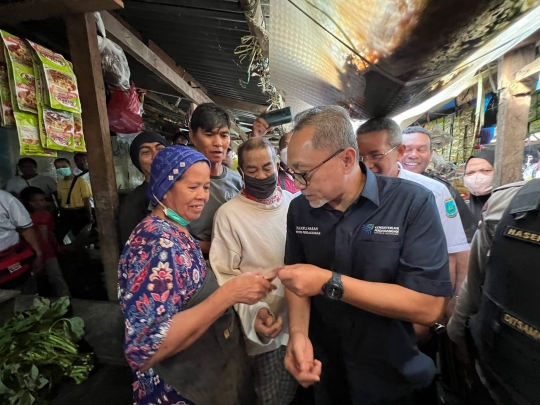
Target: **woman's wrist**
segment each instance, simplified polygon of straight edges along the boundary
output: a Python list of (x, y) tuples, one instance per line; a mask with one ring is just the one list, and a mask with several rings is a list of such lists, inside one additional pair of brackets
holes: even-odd
[(217, 295), (218, 302), (224, 305), (224, 310), (236, 304), (237, 302), (234, 295), (231, 282), (229, 281), (224, 284), (216, 290), (215, 294)]

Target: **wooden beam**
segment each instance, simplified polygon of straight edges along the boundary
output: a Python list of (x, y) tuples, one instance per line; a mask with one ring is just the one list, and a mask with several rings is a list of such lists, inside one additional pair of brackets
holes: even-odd
[(269, 106), (256, 104), (247, 102), (232, 98), (212, 95), (209, 95), (215, 103), (221, 105), (222, 107), (232, 109), (244, 111), (252, 113), (256, 115), (260, 115), (268, 110)]
[[(107, 12), (102, 12), (101, 14), (108, 36), (139, 62), (174, 89), (179, 92), (189, 100), (196, 104), (214, 102), (211, 98), (201, 90), (192, 87), (170, 64), (171, 59), (167, 62), (153, 51), (131, 32), (132, 30), (127, 28)], [(233, 122), (230, 129), (246, 140), (248, 136)]]
[(115, 11), (108, 11), (108, 13), (112, 16), (127, 29), (136, 37), (140, 40), (140, 41), (145, 42), (145, 40), (141, 32), (140, 32), (135, 29)]
[[(477, 88), (478, 84), (470, 87), (460, 93), (456, 98), (457, 106), (461, 106), (462, 105), (470, 102), (473, 100), (477, 99), (478, 93)], [(484, 94), (486, 94), (493, 91), (488, 77), (486, 72), (484, 72), (484, 78), (483, 82)]]
[(269, 57), (269, 36), (266, 25), (259, 0), (239, 0), (240, 4), (245, 11), (246, 20), (251, 34), (256, 37), (264, 57)]
[(108, 118), (105, 91), (101, 67), (101, 60), (97, 37), (95, 18), (93, 13), (67, 16), (66, 21), (67, 32), (70, 45), (71, 56), (77, 78), (82, 108), (82, 114), (91, 182), (100, 238), (100, 246), (105, 274), (106, 286), (109, 299), (113, 301), (117, 300), (117, 269), (119, 257), (116, 221), (119, 205)]
[(149, 112), (155, 114), (159, 117), (161, 115), (165, 115), (164, 113), (157, 108), (154, 107), (150, 105), (145, 105), (144, 108), (145, 112)]
[(185, 112), (179, 108), (172, 104), (167, 101), (158, 95), (153, 93), (149, 91), (145, 95), (145, 99), (148, 99), (164, 107), (177, 114), (181, 115), (185, 115)]
[(75, 14), (88, 13), (97, 11), (118, 9), (124, 7), (122, 0), (24, 0), (0, 5), (0, 24), (8, 24), (13, 25), (24, 21), (41, 20), (53, 17), (58, 17), (70, 14)]
[(530, 105), (531, 93), (534, 89), (523, 83), (516, 84), (516, 75), (518, 71), (534, 61), (535, 57), (535, 45), (531, 44), (507, 53), (499, 59), (499, 79), (500, 99), (497, 120), (497, 137), (495, 155), (495, 163), (494, 188), (510, 183), (522, 180), (522, 169), (524, 144), (528, 131), (528, 116)]
[(523, 81), (524, 79), (528, 79), (531, 76), (538, 74), (540, 71), (540, 58), (537, 58), (532, 62), (521, 69), (516, 73), (516, 76), (515, 80), (518, 81)]

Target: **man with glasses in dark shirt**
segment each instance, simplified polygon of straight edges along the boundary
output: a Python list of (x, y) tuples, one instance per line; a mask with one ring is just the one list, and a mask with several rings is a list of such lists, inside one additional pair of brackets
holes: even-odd
[(287, 220), (286, 266), (278, 271), (278, 276), (287, 289), (286, 295), (289, 306), (290, 335), (285, 364), (290, 373), (305, 387), (314, 384), (316, 405), (379, 404), (422, 404), (422, 391), (432, 383), (436, 368), (431, 360), (417, 349), (413, 323), (430, 326), (441, 317), (446, 298), (452, 295), (445, 238), (432, 193), (419, 185), (405, 180), (374, 175), (363, 163), (359, 163), (355, 134), (346, 111), (341, 107), (325, 106), (311, 109), (297, 117), (293, 136), (289, 145), (288, 161), (296, 185), (304, 194), (291, 202)]

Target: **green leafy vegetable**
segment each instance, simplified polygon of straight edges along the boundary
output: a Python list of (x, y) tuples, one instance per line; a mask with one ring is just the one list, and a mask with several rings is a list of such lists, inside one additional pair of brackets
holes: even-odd
[(52, 303), (48, 299), (41, 298), (35, 299), (33, 308), (27, 311), (13, 315), (0, 330), (0, 358), (2, 362), (0, 366), (0, 404), (21, 405), (46, 404), (51, 395), (52, 389), (66, 377), (72, 379), (78, 384), (84, 381), (88, 376), (93, 367), (93, 358), (91, 353), (80, 353), (77, 343), (82, 337), (84, 333), (84, 322), (80, 317), (64, 318), (69, 306), (69, 300), (66, 296)]

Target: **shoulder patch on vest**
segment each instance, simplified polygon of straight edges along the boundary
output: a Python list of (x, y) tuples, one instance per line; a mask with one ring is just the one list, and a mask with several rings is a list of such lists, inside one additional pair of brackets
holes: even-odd
[(509, 326), (519, 332), (539, 342), (540, 342), (540, 331), (528, 324), (505, 312), (504, 312), (502, 316), (502, 321)]
[(507, 226), (503, 232), (503, 235), (509, 237), (517, 239), (522, 241), (536, 244), (540, 244), (540, 234), (536, 232), (526, 230), (510, 226)]
[(446, 216), (450, 218), (456, 217), (456, 216), (458, 212), (455, 202), (453, 198), (449, 198), (445, 199), (445, 206)]

